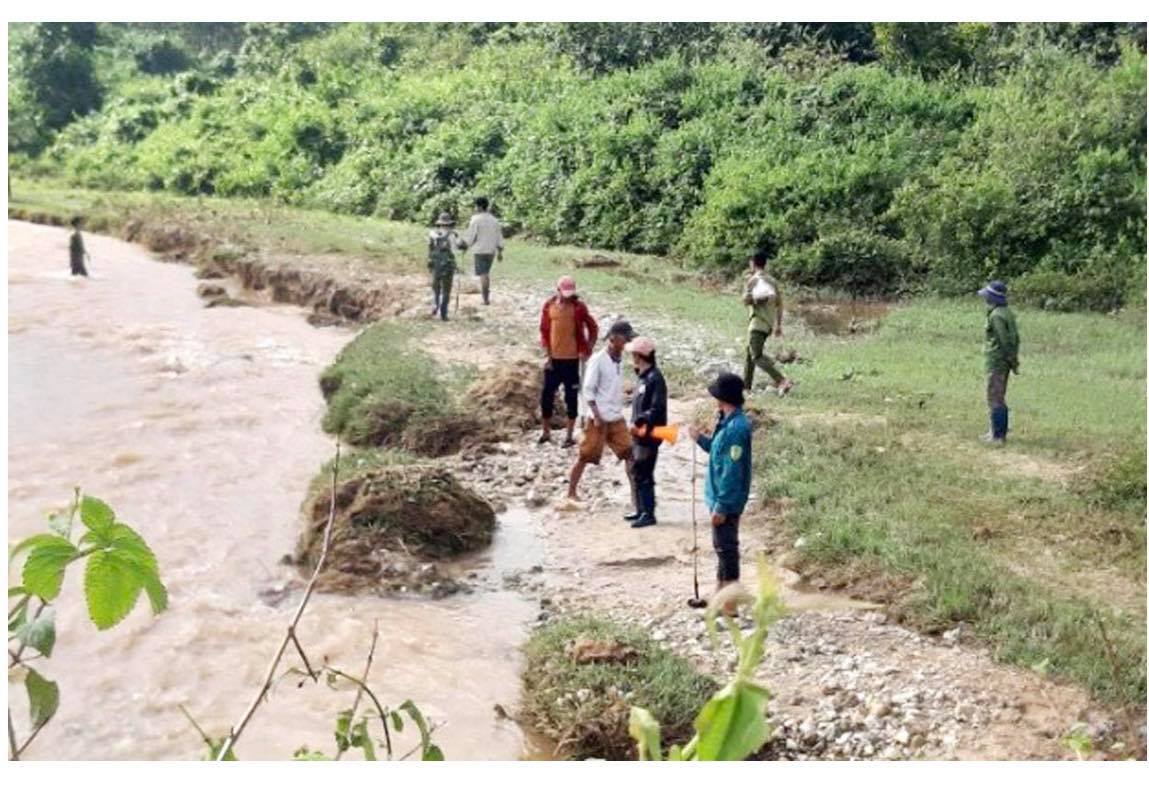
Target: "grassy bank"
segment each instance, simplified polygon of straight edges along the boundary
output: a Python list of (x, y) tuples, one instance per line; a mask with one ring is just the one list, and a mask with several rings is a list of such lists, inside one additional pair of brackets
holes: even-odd
[[(875, 331), (851, 337), (820, 333), (789, 316), (784, 341), (769, 344), (796, 350), (804, 360), (787, 368), (800, 383), (789, 399), (762, 399), (781, 424), (760, 434), (755, 446), (756, 490), (786, 511), (777, 538), (788, 545), (802, 537), (798, 566), (863, 594), (880, 587), (913, 624), (929, 630), (963, 623), (1000, 658), (1075, 680), (1111, 701), (1145, 701), (1145, 318), (1143, 309), (1110, 314), (1059, 314), (1020, 308), (1022, 374), (1010, 382), (1011, 446), (1002, 452), (982, 449), (976, 438), (986, 427), (981, 349), (984, 309), (972, 294), (967, 300), (912, 300), (889, 311)], [(79, 211), (101, 226), (116, 228), (133, 218), (173, 223), (264, 254), (336, 254), (384, 271), (414, 272), (423, 266), (423, 227), (236, 201), (72, 190), (58, 183), (15, 181), (12, 207), (27, 214), (64, 217)], [(541, 301), (559, 274), (572, 271), (595, 312), (624, 312), (659, 341), (675, 395), (703, 396), (704, 382), (692, 373), (699, 361), (740, 352), (746, 316), (728, 287), (709, 284), (658, 257), (618, 255), (622, 268), (576, 269), (572, 260), (592, 254), (588, 249), (542, 246), (513, 238), (494, 279), (537, 288)], [(343, 358), (350, 376), (375, 378), (359, 390), (412, 382), (428, 372), (442, 385), (442, 369), (391, 354), (405, 339), (387, 325), (365, 331), (361, 346)], [(357, 395), (347, 402), (345, 422), (365, 397)], [(418, 382), (395, 393), (405, 399), (423, 388)], [(1114, 647), (1111, 658), (1098, 618)]]
[[(628, 732), (629, 706), (643, 706), (662, 721), (663, 743), (683, 743), (693, 735), (693, 717), (718, 687), (714, 681), (695, 672), (689, 663), (656, 644), (645, 631), (590, 617), (559, 619), (535, 630), (527, 645), (524, 675), (523, 717), (560, 745), (556, 752), (564, 757), (622, 759), (634, 758), (634, 743)], [(600, 643), (608, 661), (578, 662), (579, 643)]]

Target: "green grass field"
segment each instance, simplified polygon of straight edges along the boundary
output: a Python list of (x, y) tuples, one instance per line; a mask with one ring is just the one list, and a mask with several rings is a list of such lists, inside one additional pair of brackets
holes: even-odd
[[(987, 428), (981, 350), (985, 310), (973, 294), (962, 300), (920, 300), (897, 304), (872, 332), (844, 336), (811, 331), (791, 315), (782, 347), (797, 350), (803, 361), (786, 367), (799, 384), (789, 399), (761, 398), (780, 424), (759, 434), (755, 448), (759, 495), (784, 503), (787, 538), (802, 537), (801, 570), (842, 578), (860, 592), (877, 578), (899, 588), (894, 602), (908, 621), (924, 629), (945, 629), (962, 622), (1001, 659), (1077, 681), (1108, 701), (1145, 703), (1145, 509), (1146, 339), (1144, 310), (1110, 314), (1058, 314), (1019, 308), (1022, 374), (1010, 380), (1011, 444), (1005, 451), (983, 448), (976, 439)], [(346, 255), (390, 272), (422, 271), (424, 227), (271, 206), (265, 203), (75, 190), (61, 183), (16, 181), (9, 210), (28, 216), (86, 215), (93, 230), (115, 229), (131, 218), (173, 224), (264, 252)], [(709, 282), (674, 260), (610, 253), (625, 264), (619, 268), (574, 270), (573, 259), (592, 254), (587, 248), (547, 247), (514, 237), (494, 279), (538, 287), (540, 300), (563, 272), (575, 271), (583, 295), (597, 308), (624, 312), (666, 347), (695, 343), (706, 358), (741, 349), (746, 316), (732, 285)], [(672, 392), (688, 398), (705, 393), (688, 360), (669, 361)], [(1101, 624), (1114, 648), (1109, 655)]]

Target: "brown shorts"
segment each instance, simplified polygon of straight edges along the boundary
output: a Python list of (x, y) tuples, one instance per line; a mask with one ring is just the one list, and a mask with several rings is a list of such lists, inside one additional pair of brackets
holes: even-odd
[(629, 457), (631, 445), (631, 438), (625, 420), (620, 420), (606, 423), (604, 428), (598, 428), (593, 418), (588, 418), (579, 450), (579, 457), (589, 463), (598, 464), (602, 457), (605, 445), (609, 445), (613, 453), (621, 460)]

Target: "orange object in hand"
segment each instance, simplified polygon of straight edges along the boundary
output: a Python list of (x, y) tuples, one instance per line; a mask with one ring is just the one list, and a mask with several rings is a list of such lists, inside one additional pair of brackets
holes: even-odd
[(680, 425), (675, 424), (674, 425), (656, 426), (652, 428), (646, 425), (632, 427), (631, 431), (634, 436), (643, 438), (649, 435), (655, 439), (673, 444), (677, 443)]

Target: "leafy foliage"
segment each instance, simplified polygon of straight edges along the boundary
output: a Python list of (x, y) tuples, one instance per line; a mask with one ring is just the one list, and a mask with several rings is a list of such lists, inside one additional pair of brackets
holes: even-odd
[[(10, 758), (16, 758), (55, 714), (61, 701), (58, 685), (27, 665), (23, 658), (24, 650), (31, 648), (44, 658), (51, 657), (56, 644), (55, 610), (50, 603), (59, 597), (68, 565), (86, 558), (84, 589), (90, 616), (98, 629), (106, 629), (118, 623), (131, 612), (142, 590), (147, 592), (154, 614), (167, 608), (167, 593), (160, 578), (157, 561), (144, 540), (131, 528), (116, 520), (114, 511), (104, 502), (94, 497), (82, 496), (77, 490), (68, 514), (52, 514), (47, 522), (52, 534), (36, 534), (17, 544), (10, 553), (10, 561), (25, 553), (21, 585), (9, 588), (8, 641), (18, 643), (15, 649), (9, 649), (9, 672), (22, 671), (31, 713), (29, 736), (22, 746), (17, 746), (10, 716), (9, 721)], [(77, 543), (72, 540), (77, 513), (84, 527)], [(40, 603), (35, 611), (29, 612), (33, 599)]]
[[(762, 660), (769, 627), (783, 613), (778, 586), (764, 556), (760, 555), (758, 563), (758, 591), (751, 610), (756, 625), (748, 636), (743, 637), (736, 623), (728, 624), (731, 642), (739, 656), (735, 677), (703, 705), (693, 723), (697, 734), (683, 747), (674, 744), (667, 752), (667, 760), (741, 761), (758, 752), (769, 737), (769, 728), (765, 715), (770, 692), (752, 680), (755, 670)], [(640, 760), (662, 760), (660, 726), (652, 713), (635, 705), (630, 713), (630, 733), (638, 745)], [(746, 599), (733, 593), (742, 591), (735, 585), (717, 594), (707, 614), (707, 623), (712, 639), (717, 638), (716, 617), (726, 603)]]
[[(803, 283), (865, 295), (926, 288), (951, 295), (999, 276), (1050, 307), (1110, 309), (1143, 300), (1145, 257), (1145, 27), (1140, 24), (714, 23), (390, 24), (249, 24), (230, 29), (213, 57), (201, 49), (188, 71), (160, 77), (136, 55), (163, 40), (189, 54), (203, 43), (182, 27), (100, 27), (102, 37), (123, 42), (111, 61), (136, 63), (110, 83), (103, 111), (70, 122), (34, 167), (65, 173), (84, 185), (230, 196), (267, 196), (286, 203), (421, 222), (444, 210), (460, 215), (476, 194), (487, 193), (503, 222), (550, 241), (686, 256), (703, 265), (737, 270), (757, 246), (776, 252), (782, 272)], [(24, 121), (48, 100), (28, 96), (43, 75), (18, 70), (10, 100), (11, 150), (34, 155), (41, 148), (21, 140), (44, 124)]]

